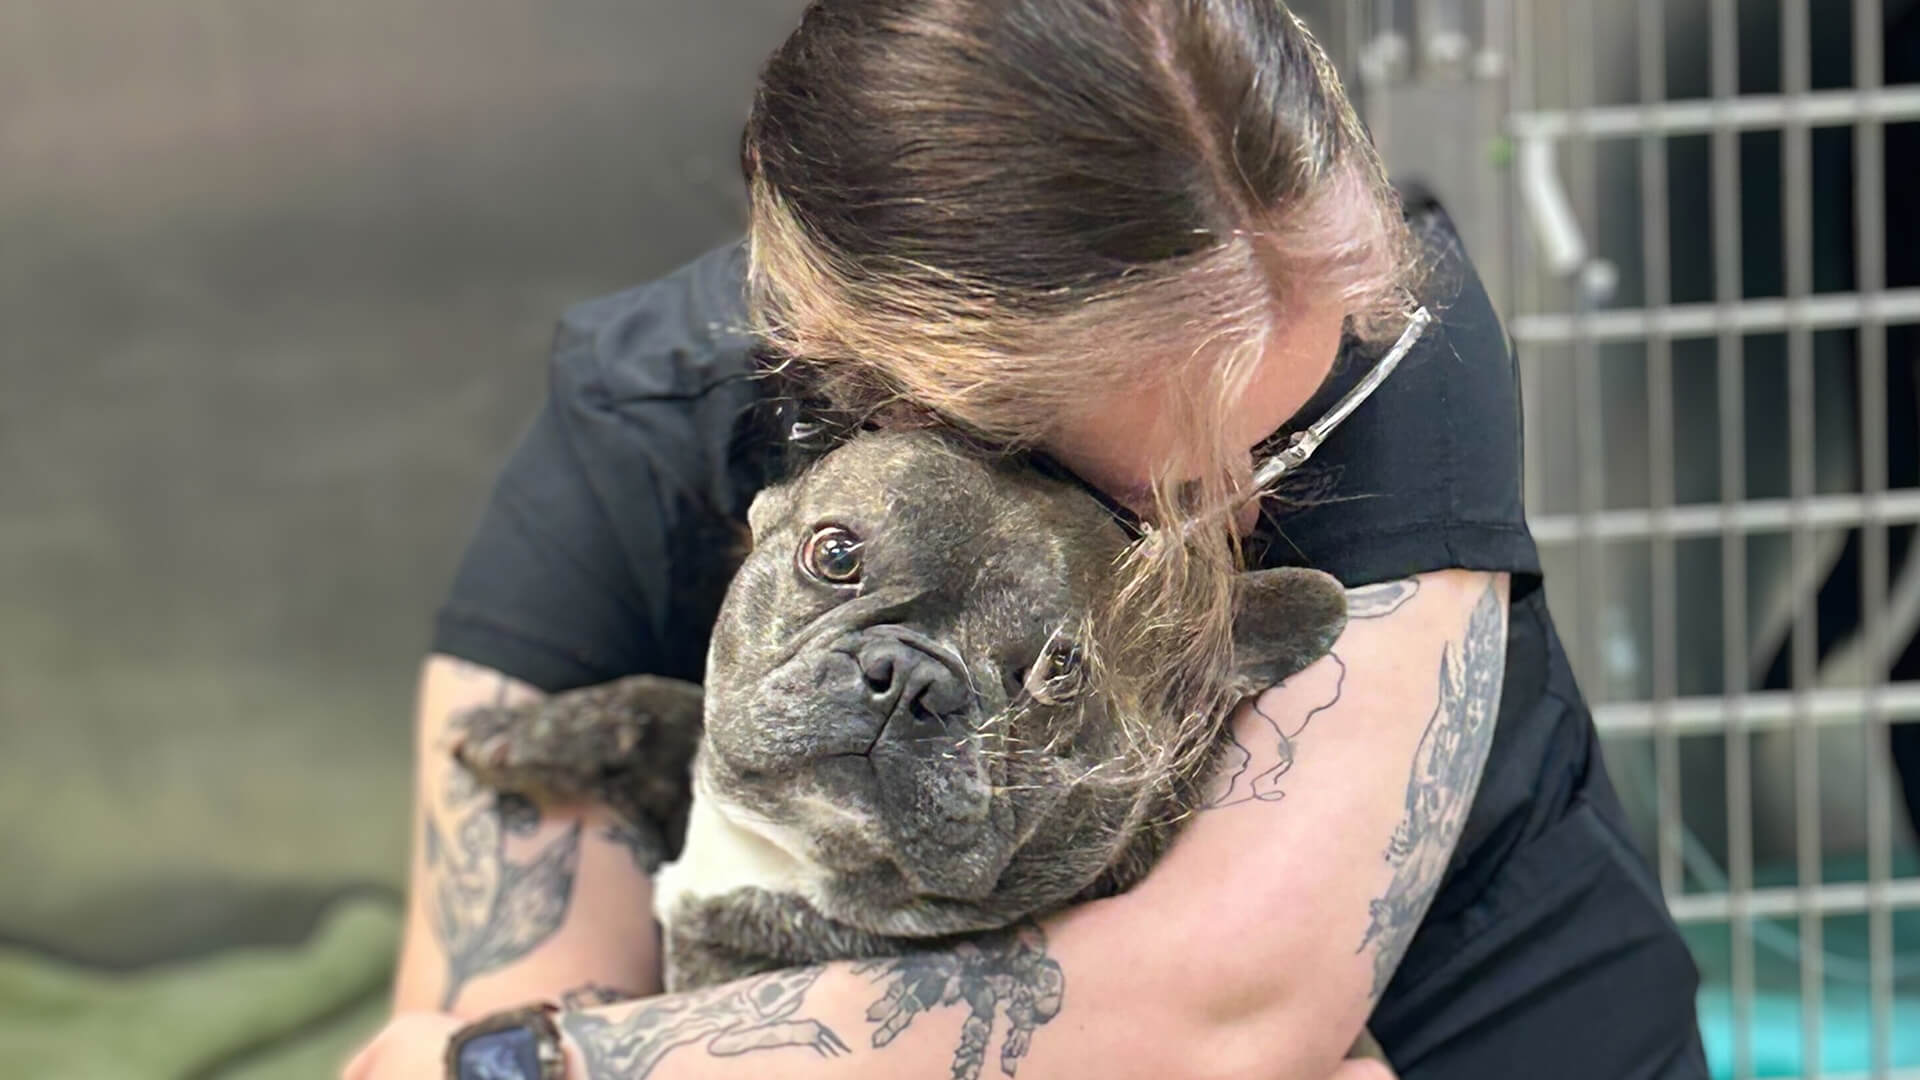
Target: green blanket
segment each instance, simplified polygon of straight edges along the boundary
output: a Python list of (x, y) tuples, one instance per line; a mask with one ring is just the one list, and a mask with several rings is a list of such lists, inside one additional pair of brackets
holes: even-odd
[(391, 901), (357, 899), (337, 903), (306, 942), (295, 947), (235, 949), (187, 962), (130, 973), (103, 973), (70, 966), (24, 950), (0, 950), (0, 1055), (10, 1075), (85, 1080), (160, 1080), (219, 1077), (225, 1080), (315, 1080), (334, 1077), (346, 1058), (385, 1018), (400, 917)]

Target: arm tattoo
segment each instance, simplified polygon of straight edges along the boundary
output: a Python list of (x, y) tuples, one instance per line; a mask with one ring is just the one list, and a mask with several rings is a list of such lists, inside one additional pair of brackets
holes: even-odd
[[(1339, 703), (1347, 669), (1337, 653), (1328, 653), (1338, 672), (1329, 698), (1292, 717), (1277, 720), (1254, 703), (1251, 710), (1271, 728), (1271, 739), (1263, 739), (1261, 749), (1271, 745), (1272, 753), (1261, 753), (1259, 767), (1255, 767), (1256, 750), (1247, 746), (1231, 728), (1227, 731), (1219, 771), (1199, 809), (1210, 810), (1256, 801), (1275, 803), (1286, 796), (1278, 783), (1290, 770), (1294, 760), (1295, 742), (1314, 718)], [(1420, 584), (1416, 577), (1348, 590), (1348, 620), (1380, 619), (1397, 611), (1418, 593)]]
[(560, 1025), (577, 1045), (586, 1064), (588, 1080), (645, 1080), (668, 1053), (683, 1045), (703, 1041), (710, 1055), (728, 1057), (780, 1047), (806, 1047), (825, 1057), (845, 1053), (848, 1048), (835, 1033), (815, 1019), (796, 1018), (807, 993), (825, 969), (814, 967), (777, 971), (701, 992), (643, 999), (632, 1011), (616, 1017), (572, 1010), (561, 1014)]
[(1348, 590), (1348, 620), (1376, 619), (1392, 614), (1415, 596), (1419, 590), (1420, 583), (1418, 578), (1409, 578), (1401, 580), (1381, 583)]
[[(440, 815), (428, 811), (425, 824), (424, 847), (434, 932), (447, 956), (448, 972), (441, 1002), (442, 1010), (451, 1010), (467, 980), (516, 960), (556, 932), (564, 918), (578, 864), (580, 825), (576, 825), (526, 859), (509, 858), (508, 838), (533, 835), (539, 823), (539, 810), (524, 797), (486, 792), (457, 764), (450, 769)], [(500, 697), (505, 698), (505, 680), (501, 680)]]
[(1465, 638), (1458, 648), (1444, 648), (1439, 671), (1439, 701), (1416, 749), (1407, 790), (1404, 816), (1384, 855), (1394, 872), (1386, 892), (1370, 904), (1371, 922), (1359, 949), (1375, 945), (1373, 997), (1376, 1002), (1394, 973), (1441, 880), (1474, 797), (1494, 730), (1504, 668), (1507, 613), (1491, 583), (1470, 614)]
[[(1008, 1029), (1000, 1050), (1000, 1070), (1011, 1078), (1030, 1046), (1033, 1032), (1060, 1013), (1065, 979), (1058, 963), (1047, 955), (1045, 936), (1037, 925), (1024, 925), (959, 941), (950, 951), (885, 958), (856, 965), (853, 973), (870, 975), (883, 992), (865, 1014), (876, 1027), (870, 1041), (876, 1050), (887, 1046), (921, 1014), (945, 1006), (964, 1005), (968, 1008), (951, 1068), (951, 1080), (976, 1080), (982, 1072), (994, 1027), (1004, 1012)], [(850, 1052), (848, 1046), (824, 1023), (801, 1015), (804, 999), (825, 969), (819, 966), (772, 972), (704, 991), (648, 998), (620, 1017), (577, 1011), (563, 1012), (560, 1023), (587, 1063), (588, 1080), (645, 1080), (668, 1054), (680, 1046), (703, 1042), (709, 1055), (727, 1057), (786, 1047), (806, 1048), (825, 1058)]]
[(1030, 923), (962, 941), (949, 952), (925, 953), (871, 962), (855, 968), (855, 973), (878, 973), (875, 981), (884, 985), (885, 994), (868, 1009), (867, 1018), (879, 1025), (871, 1039), (876, 1048), (885, 1047), (920, 1014), (940, 1006), (963, 1004), (969, 1009), (951, 1068), (951, 1080), (977, 1080), (984, 1066), (990, 1038), (1000, 1012), (1006, 1013), (1008, 1030), (1001, 1048), (999, 1065), (1004, 1076), (1013, 1077), (1035, 1031), (1058, 1015), (1064, 1000), (1064, 975), (1058, 962), (1047, 955), (1045, 935), (1037, 925)]
[(627, 852), (637, 870), (644, 875), (651, 876), (665, 859), (661, 844), (656, 835), (633, 824), (622, 822), (617, 822), (608, 826), (602, 834), (603, 839), (623, 847)]
[[(1347, 667), (1337, 654), (1327, 654), (1336, 671), (1330, 693), (1324, 699), (1279, 719), (1262, 709), (1257, 698), (1248, 705), (1251, 712), (1267, 724), (1270, 737), (1263, 737), (1256, 748), (1247, 747), (1229, 725), (1216, 778), (1200, 808), (1208, 811), (1255, 801), (1277, 802), (1286, 796), (1279, 784), (1295, 761), (1295, 743), (1313, 719), (1340, 703)], [(1296, 680), (1319, 677), (1303, 672), (1292, 677)], [(1321, 667), (1316, 664), (1309, 672)]]

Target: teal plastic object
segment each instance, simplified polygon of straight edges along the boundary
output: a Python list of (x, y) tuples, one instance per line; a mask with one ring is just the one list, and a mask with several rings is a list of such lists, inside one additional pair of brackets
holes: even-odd
[[(1797, 919), (1757, 920), (1754, 925), (1754, 998), (1747, 1024), (1751, 1059), (1756, 1077), (1793, 1077), (1805, 1074), (1798, 956), (1800, 939)], [(1823, 982), (1819, 1054), (1822, 1073), (1865, 1074), (1870, 1070), (1872, 1014), (1868, 983), (1868, 921), (1864, 914), (1827, 916), (1822, 925)], [(1713, 1077), (1732, 1078), (1735, 1056), (1730, 934), (1727, 923), (1702, 923), (1682, 928), (1703, 977), (1697, 1001), (1700, 1025)], [(1893, 912), (1894, 998), (1889, 1047), (1892, 1068), (1920, 1068), (1920, 909)], [(1830, 861), (1823, 878), (1829, 883), (1864, 880), (1864, 867), (1858, 859)], [(1792, 886), (1794, 869), (1790, 865), (1756, 868), (1757, 886)], [(1901, 878), (1915, 873), (1914, 859), (1902, 852), (1893, 870)]]
[[(1752, 1056), (1756, 1077), (1792, 1077), (1804, 1075), (1799, 995), (1765, 991), (1756, 997), (1750, 1021)], [(1830, 985), (1823, 1006), (1820, 1055), (1823, 1074), (1867, 1074), (1870, 1066), (1870, 1009), (1864, 988), (1853, 988), (1842, 998)], [(1701, 1027), (1712, 1075), (1718, 1080), (1734, 1076), (1732, 997), (1728, 986), (1704, 987), (1698, 998)], [(1920, 991), (1896, 997), (1891, 1034), (1891, 1064), (1895, 1069), (1920, 1067)]]

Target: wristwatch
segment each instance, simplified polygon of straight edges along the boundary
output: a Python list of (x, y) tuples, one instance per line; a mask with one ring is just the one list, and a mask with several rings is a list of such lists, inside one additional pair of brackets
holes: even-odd
[(448, 1044), (445, 1060), (447, 1080), (565, 1080), (565, 1062), (558, 1029), (553, 1018), (559, 1009), (548, 1003), (491, 1014), (457, 1031)]

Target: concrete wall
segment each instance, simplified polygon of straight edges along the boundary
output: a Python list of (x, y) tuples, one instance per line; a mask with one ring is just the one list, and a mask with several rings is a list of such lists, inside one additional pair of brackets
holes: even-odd
[(206, 940), (297, 934), (323, 896), (353, 882), (393, 886), (403, 865), (411, 684), (435, 604), (494, 470), (540, 399), (546, 339), (564, 304), (651, 277), (734, 232), (741, 220), (736, 141), (755, 67), (796, 17), (800, 0), (334, 0), (318, 5), (237, 1), (20, 0), (0, 6), (0, 677), (0, 935), (125, 962), (193, 950)]

